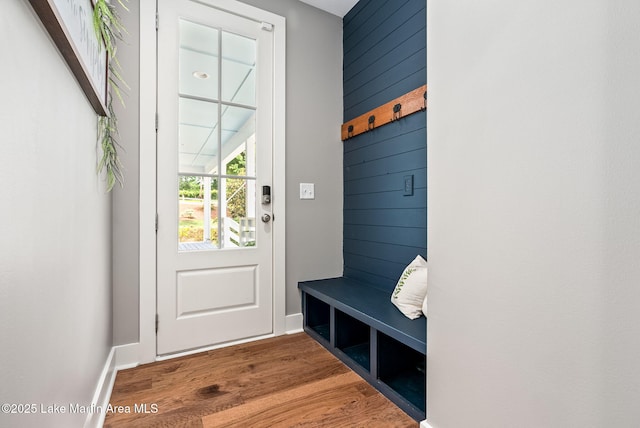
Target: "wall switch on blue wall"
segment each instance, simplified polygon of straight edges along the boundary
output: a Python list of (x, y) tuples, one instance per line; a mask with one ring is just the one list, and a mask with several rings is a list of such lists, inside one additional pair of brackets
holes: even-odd
[(406, 175), (408, 176), (404, 176), (404, 184), (403, 195), (406, 196), (411, 196), (413, 195), (414, 185), (414, 176), (412, 175)]

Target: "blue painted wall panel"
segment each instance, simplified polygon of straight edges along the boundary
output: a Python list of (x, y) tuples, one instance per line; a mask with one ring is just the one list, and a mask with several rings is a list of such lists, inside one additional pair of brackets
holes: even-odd
[[(424, 28), (407, 32), (405, 28), (399, 27), (379, 41), (377, 45), (372, 46), (367, 50), (360, 49), (349, 52), (350, 51), (344, 51), (343, 67), (344, 75), (345, 93), (349, 93), (355, 88), (361, 85), (360, 74), (368, 70), (370, 72), (364, 76), (370, 76), (372, 72), (380, 71), (377, 69), (386, 70), (391, 64), (402, 60), (424, 48), (425, 44), (420, 42), (417, 35), (422, 34), (426, 34)], [(419, 13), (410, 18), (405, 24), (412, 25), (416, 24), (422, 19), (426, 19), (423, 14)], [(375, 70), (370, 70), (373, 66)]]
[[(343, 51), (345, 56), (343, 64), (347, 67), (359, 60), (364, 56), (373, 54), (384, 45), (383, 41), (388, 38), (398, 38), (397, 34), (406, 34), (425, 27), (426, 17), (423, 12), (426, 8), (426, 2), (422, 0), (410, 0), (403, 2), (398, 1), (380, 2), (370, 2), (369, 7), (379, 7), (375, 13), (352, 34), (347, 30), (343, 30)], [(415, 25), (412, 20), (421, 15), (424, 19), (421, 24)]]
[[(355, 137), (344, 142), (344, 276), (361, 280), (390, 293), (406, 265), (418, 254), (426, 256), (427, 239), (426, 222), (427, 201), (426, 164), (426, 113), (420, 112)], [(383, 1), (379, 0), (362, 0), (344, 17), (344, 116), (347, 121), (425, 84), (426, 78), (426, 0)], [(412, 174), (414, 184), (413, 195), (404, 196), (404, 178)]]
[[(350, 65), (343, 65), (344, 79), (343, 83), (345, 94), (350, 94), (359, 87), (365, 85), (373, 78), (378, 76), (395, 64), (402, 61), (424, 49), (424, 43), (420, 42), (426, 34), (424, 29), (418, 31), (414, 33), (405, 33), (399, 30), (395, 34), (384, 40), (382, 45), (377, 48)], [(406, 74), (416, 70), (404, 70), (405, 75)]]
[[(366, 138), (357, 136), (352, 139), (345, 142), (344, 164), (345, 168), (379, 159), (396, 155), (401, 153), (425, 149), (426, 130), (424, 127), (424, 122), (425, 118), (424, 114), (417, 113), (397, 122), (388, 124), (378, 130), (391, 130), (395, 128), (398, 132), (396, 136), (375, 142), (362, 142), (356, 149), (357, 139), (359, 143)], [(418, 129), (406, 128), (402, 129), (402, 125), (406, 124), (410, 121), (417, 123), (421, 123)], [(369, 139), (375, 141), (377, 130), (370, 131)], [(355, 147), (347, 151), (347, 148)]]
[(396, 0), (389, 2), (386, 0), (364, 0), (358, 2), (347, 15), (343, 18), (343, 43), (348, 49), (361, 42), (363, 38), (383, 22), (390, 14), (404, 6), (411, 0)]
[(405, 245), (381, 243), (369, 241), (352, 240), (346, 239), (344, 242), (344, 251), (351, 254), (363, 256), (384, 261), (397, 263), (404, 267), (407, 263), (407, 259), (410, 260), (414, 259), (416, 255), (420, 253), (420, 248)]
[(401, 227), (393, 226), (378, 226), (356, 225), (351, 225), (345, 235), (345, 240), (349, 239), (369, 242), (373, 239), (380, 243), (384, 243), (409, 246), (412, 247), (426, 248), (426, 232), (424, 228)]
[[(344, 120), (347, 121), (424, 84), (426, 72), (426, 0), (410, 0), (405, 2), (382, 2), (368, 1), (366, 7), (378, 9), (376, 13), (370, 18), (375, 19), (374, 23), (361, 25), (357, 31), (344, 38), (343, 88), (345, 96), (344, 103)], [(345, 24), (345, 34), (349, 26)]]
[[(344, 233), (347, 237), (349, 227), (353, 225), (364, 225), (380, 227), (404, 227), (423, 228), (426, 232), (426, 206), (423, 208), (401, 210), (401, 216), (397, 209), (344, 210)], [(348, 264), (346, 260), (344, 265)]]
[[(406, 93), (422, 85), (419, 83), (424, 80), (425, 68), (418, 68), (416, 67), (426, 62), (425, 49), (412, 55), (405, 60), (399, 62), (388, 70), (373, 79), (349, 94), (345, 94), (344, 99), (344, 104), (345, 108), (344, 113), (346, 117), (354, 118), (370, 110), (395, 98), (395, 94), (399, 92)], [(410, 73), (406, 73), (406, 69), (414, 69), (418, 70)], [(378, 92), (372, 93), (370, 88), (376, 88)]]
[(379, 91), (366, 98), (362, 102), (355, 104), (352, 108), (345, 109), (344, 118), (355, 118), (377, 107), (390, 101), (415, 89), (423, 85), (425, 79), (426, 69), (422, 69), (404, 78), (386, 86)]
[(426, 169), (419, 169), (417, 170), (409, 170), (396, 173), (377, 176), (348, 181), (344, 183), (344, 197), (353, 195), (370, 193), (374, 188), (379, 192), (399, 191), (403, 190), (404, 178), (407, 175), (413, 175), (414, 185), (414, 189), (426, 189)]
[(393, 156), (345, 167), (344, 174), (344, 178), (346, 181), (381, 175), (418, 169), (423, 168), (426, 160), (426, 147), (422, 149), (406, 152), (402, 152)]
[(422, 191), (414, 191), (414, 195), (410, 196), (404, 196), (401, 190), (388, 192), (374, 192), (349, 196), (345, 197), (344, 204), (344, 209), (359, 209), (363, 210), (372, 209), (394, 209), (398, 211), (394, 215), (401, 215), (401, 210), (406, 209), (411, 209), (420, 208), (426, 206), (426, 193), (423, 188)]
[(345, 272), (344, 276), (360, 280), (368, 283), (375, 287), (384, 289), (391, 293), (404, 268), (406, 267), (406, 263), (398, 263), (389, 261), (345, 252), (345, 256), (349, 256), (350, 264), (345, 267)]
[[(423, 71), (426, 58), (426, 50), (422, 49), (414, 52), (410, 52), (407, 57), (393, 59), (385, 62), (380, 66), (376, 64), (364, 70), (361, 74), (365, 75), (362, 79), (358, 81), (359, 86), (350, 85), (349, 90), (344, 92), (344, 98), (345, 114), (354, 114), (359, 107), (366, 100), (373, 97), (371, 88), (376, 88), (378, 93), (398, 82), (402, 80), (409, 79), (418, 71)], [(424, 40), (425, 34), (421, 32), (414, 40)], [(413, 70), (408, 73), (407, 70)], [(353, 117), (360, 115), (356, 114)]]
[(350, 225), (349, 229), (345, 234), (345, 240), (350, 239), (354, 239), (362, 241), (370, 241), (373, 239), (383, 244), (388, 244), (405, 245), (411, 247), (427, 248), (427, 236), (424, 229), (413, 227), (383, 226)]
[(348, 153), (370, 145), (386, 142), (391, 142), (400, 135), (415, 131), (420, 129), (425, 128), (424, 112), (420, 118), (420, 112), (418, 112), (386, 125), (373, 129), (365, 134), (361, 134), (345, 141), (344, 148), (344, 152)]
[[(386, 3), (386, 0), (364, 0), (358, 2), (343, 19), (343, 39), (347, 39), (363, 25), (370, 20), (373, 15)], [(403, 2), (399, 1), (397, 2), (400, 4)]]

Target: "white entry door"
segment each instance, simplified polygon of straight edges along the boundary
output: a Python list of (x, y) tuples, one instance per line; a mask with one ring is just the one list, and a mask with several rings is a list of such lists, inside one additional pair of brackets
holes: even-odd
[(273, 333), (272, 246), (272, 210), (269, 196), (272, 184), (273, 35), (270, 25), (223, 11), (209, 4), (187, 0), (160, 0), (159, 5), (158, 54), (158, 117), (157, 178), (158, 223), (157, 240), (157, 309), (158, 313), (157, 354), (164, 355)]

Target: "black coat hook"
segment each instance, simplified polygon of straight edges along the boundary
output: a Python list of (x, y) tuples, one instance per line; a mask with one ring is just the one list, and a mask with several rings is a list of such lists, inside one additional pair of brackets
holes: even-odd
[(349, 125), (348, 127), (347, 138), (349, 138), (353, 137), (353, 133), (354, 127), (353, 125)]
[(375, 128), (375, 115), (370, 115), (368, 119), (368, 129), (366, 130), (371, 130)]
[(393, 108), (393, 116), (391, 120), (392, 121), (394, 121), (400, 119), (401, 115), (401, 109), (402, 107), (400, 103), (396, 104), (395, 104)]

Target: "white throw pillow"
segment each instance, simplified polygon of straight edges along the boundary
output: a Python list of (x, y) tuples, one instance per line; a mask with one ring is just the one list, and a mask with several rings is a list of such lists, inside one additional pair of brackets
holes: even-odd
[(391, 302), (406, 316), (411, 319), (415, 319), (421, 316), (423, 312), (423, 302), (426, 306), (427, 284), (427, 263), (419, 254), (404, 270), (391, 296)]

